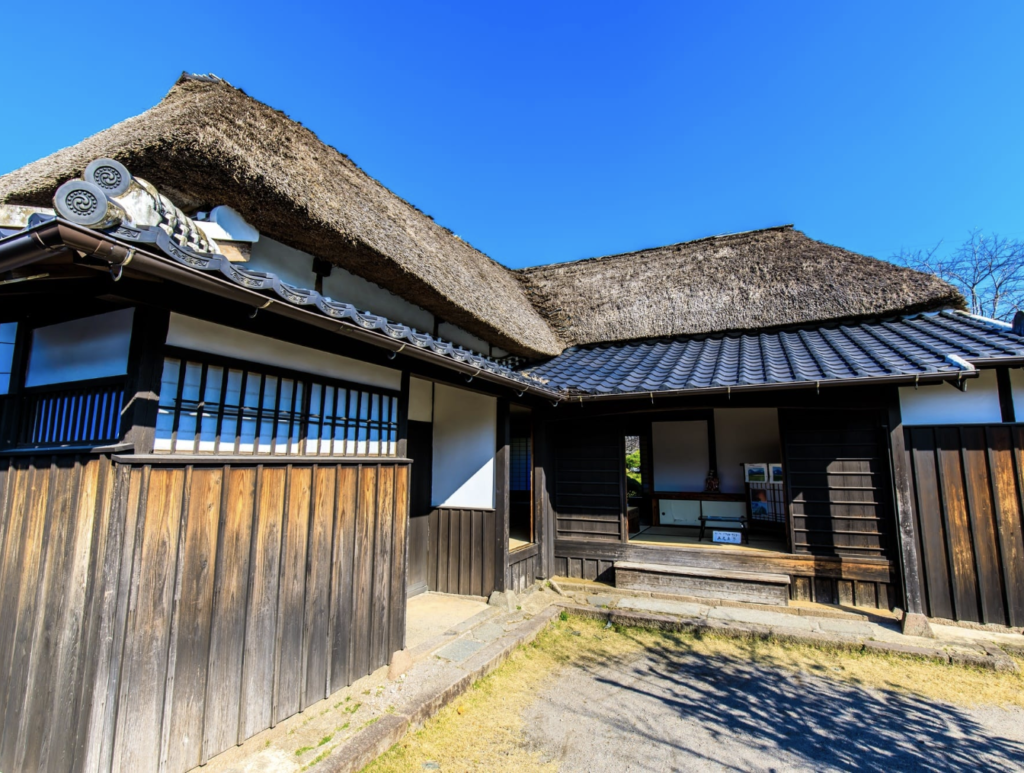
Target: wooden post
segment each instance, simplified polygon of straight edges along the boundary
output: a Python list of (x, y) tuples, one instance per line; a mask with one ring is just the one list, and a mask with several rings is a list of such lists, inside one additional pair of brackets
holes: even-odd
[(923, 592), (915, 517), (911, 493), (911, 480), (899, 402), (898, 393), (894, 387), (888, 413), (889, 422), (890, 452), (892, 471), (893, 498), (896, 510), (897, 534), (905, 606), (902, 627), (905, 635), (933, 637), (924, 609)]
[(403, 369), (401, 376), (400, 394), (398, 405), (398, 436), (396, 453), (399, 458), (408, 458), (408, 426), (410, 391), (410, 374), (407, 369)]
[(504, 592), (508, 587), (507, 577), (508, 573), (509, 511), (510, 507), (509, 489), (510, 461), (509, 436), (510, 432), (509, 419), (509, 403), (507, 399), (498, 399), (495, 465), (495, 513), (496, 523), (495, 534), (496, 538), (495, 553), (495, 591)]
[(550, 524), (550, 514), (546, 499), (546, 481), (545, 466), (547, 455), (547, 431), (543, 413), (535, 408), (532, 413), (532, 447), (533, 457), (532, 484), (534, 540), (539, 546), (539, 576), (545, 579), (551, 576), (553, 564), (553, 542), (550, 536), (553, 530), (553, 524)]
[(1001, 411), (1001, 421), (1007, 423), (1012, 423), (1016, 422), (1009, 368), (1005, 367), (996, 368), (998, 394)]
[(134, 311), (127, 367), (124, 404), (121, 420), (121, 441), (133, 444), (135, 453), (140, 454), (152, 453), (154, 445), (163, 367), (163, 353), (169, 325), (169, 311), (140, 305)]

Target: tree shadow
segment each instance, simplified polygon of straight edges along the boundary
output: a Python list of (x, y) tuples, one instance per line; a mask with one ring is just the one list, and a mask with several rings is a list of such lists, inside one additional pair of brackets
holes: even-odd
[(672, 770), (712, 764), (727, 769), (833, 769), (871, 773), (898, 771), (977, 771), (984, 773), (1024, 770), (1024, 744), (994, 734), (966, 709), (916, 696), (877, 690), (823, 677), (762, 665), (730, 656), (703, 657), (680, 649), (652, 648), (632, 658), (613, 661), (595, 658), (577, 664), (595, 688), (581, 684), (581, 692), (571, 693), (568, 684), (552, 686), (546, 699), (572, 713), (580, 731), (598, 738), (622, 738), (630, 747), (648, 750), (627, 761), (631, 769), (662, 770), (670, 758)]

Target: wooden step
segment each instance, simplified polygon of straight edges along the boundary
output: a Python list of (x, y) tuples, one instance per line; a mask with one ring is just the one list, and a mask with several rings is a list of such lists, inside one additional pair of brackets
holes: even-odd
[(780, 606), (788, 606), (790, 579), (787, 575), (654, 564), (621, 561), (614, 564), (616, 588), (715, 599), (722, 599)]

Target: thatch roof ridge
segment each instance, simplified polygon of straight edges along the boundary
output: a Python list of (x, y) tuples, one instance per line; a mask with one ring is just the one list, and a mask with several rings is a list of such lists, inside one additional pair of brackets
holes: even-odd
[(766, 232), (791, 230), (795, 227), (793, 223), (744, 231), (719, 234), (652, 247), (624, 252), (545, 264), (514, 269), (520, 275), (543, 271), (549, 269), (557, 270), (568, 266), (641, 256), (656, 250), (668, 250), (722, 240), (731, 240)]
[(531, 299), (568, 345), (641, 340), (671, 336), (763, 330), (839, 320), (854, 321), (964, 306), (963, 298), (954, 288), (938, 278), (813, 240), (791, 226), (777, 227), (711, 237), (616, 255), (521, 269), (516, 272)]
[(132, 172), (151, 181), (185, 212), (228, 203), (268, 236), (320, 257), (381, 285), (495, 345), (522, 356), (557, 355), (565, 346), (530, 302), (513, 272), (472, 246), (375, 180), (344, 154), (322, 142), (311, 130), (217, 77), (183, 75), (161, 102), (147, 111), (0, 178), (0, 202), (48, 205), (55, 189), (66, 180), (77, 176), (92, 159), (106, 155), (124, 163)]

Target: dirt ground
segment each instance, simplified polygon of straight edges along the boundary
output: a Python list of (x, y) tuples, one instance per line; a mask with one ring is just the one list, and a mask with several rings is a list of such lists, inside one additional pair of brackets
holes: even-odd
[(1024, 677), (873, 653), (851, 653), (772, 641), (611, 629), (598, 622), (571, 618), (557, 623), (463, 697), (366, 769), (372, 773), (430, 770), (688, 771), (693, 770), (782, 771), (1001, 771), (1024, 770)]

